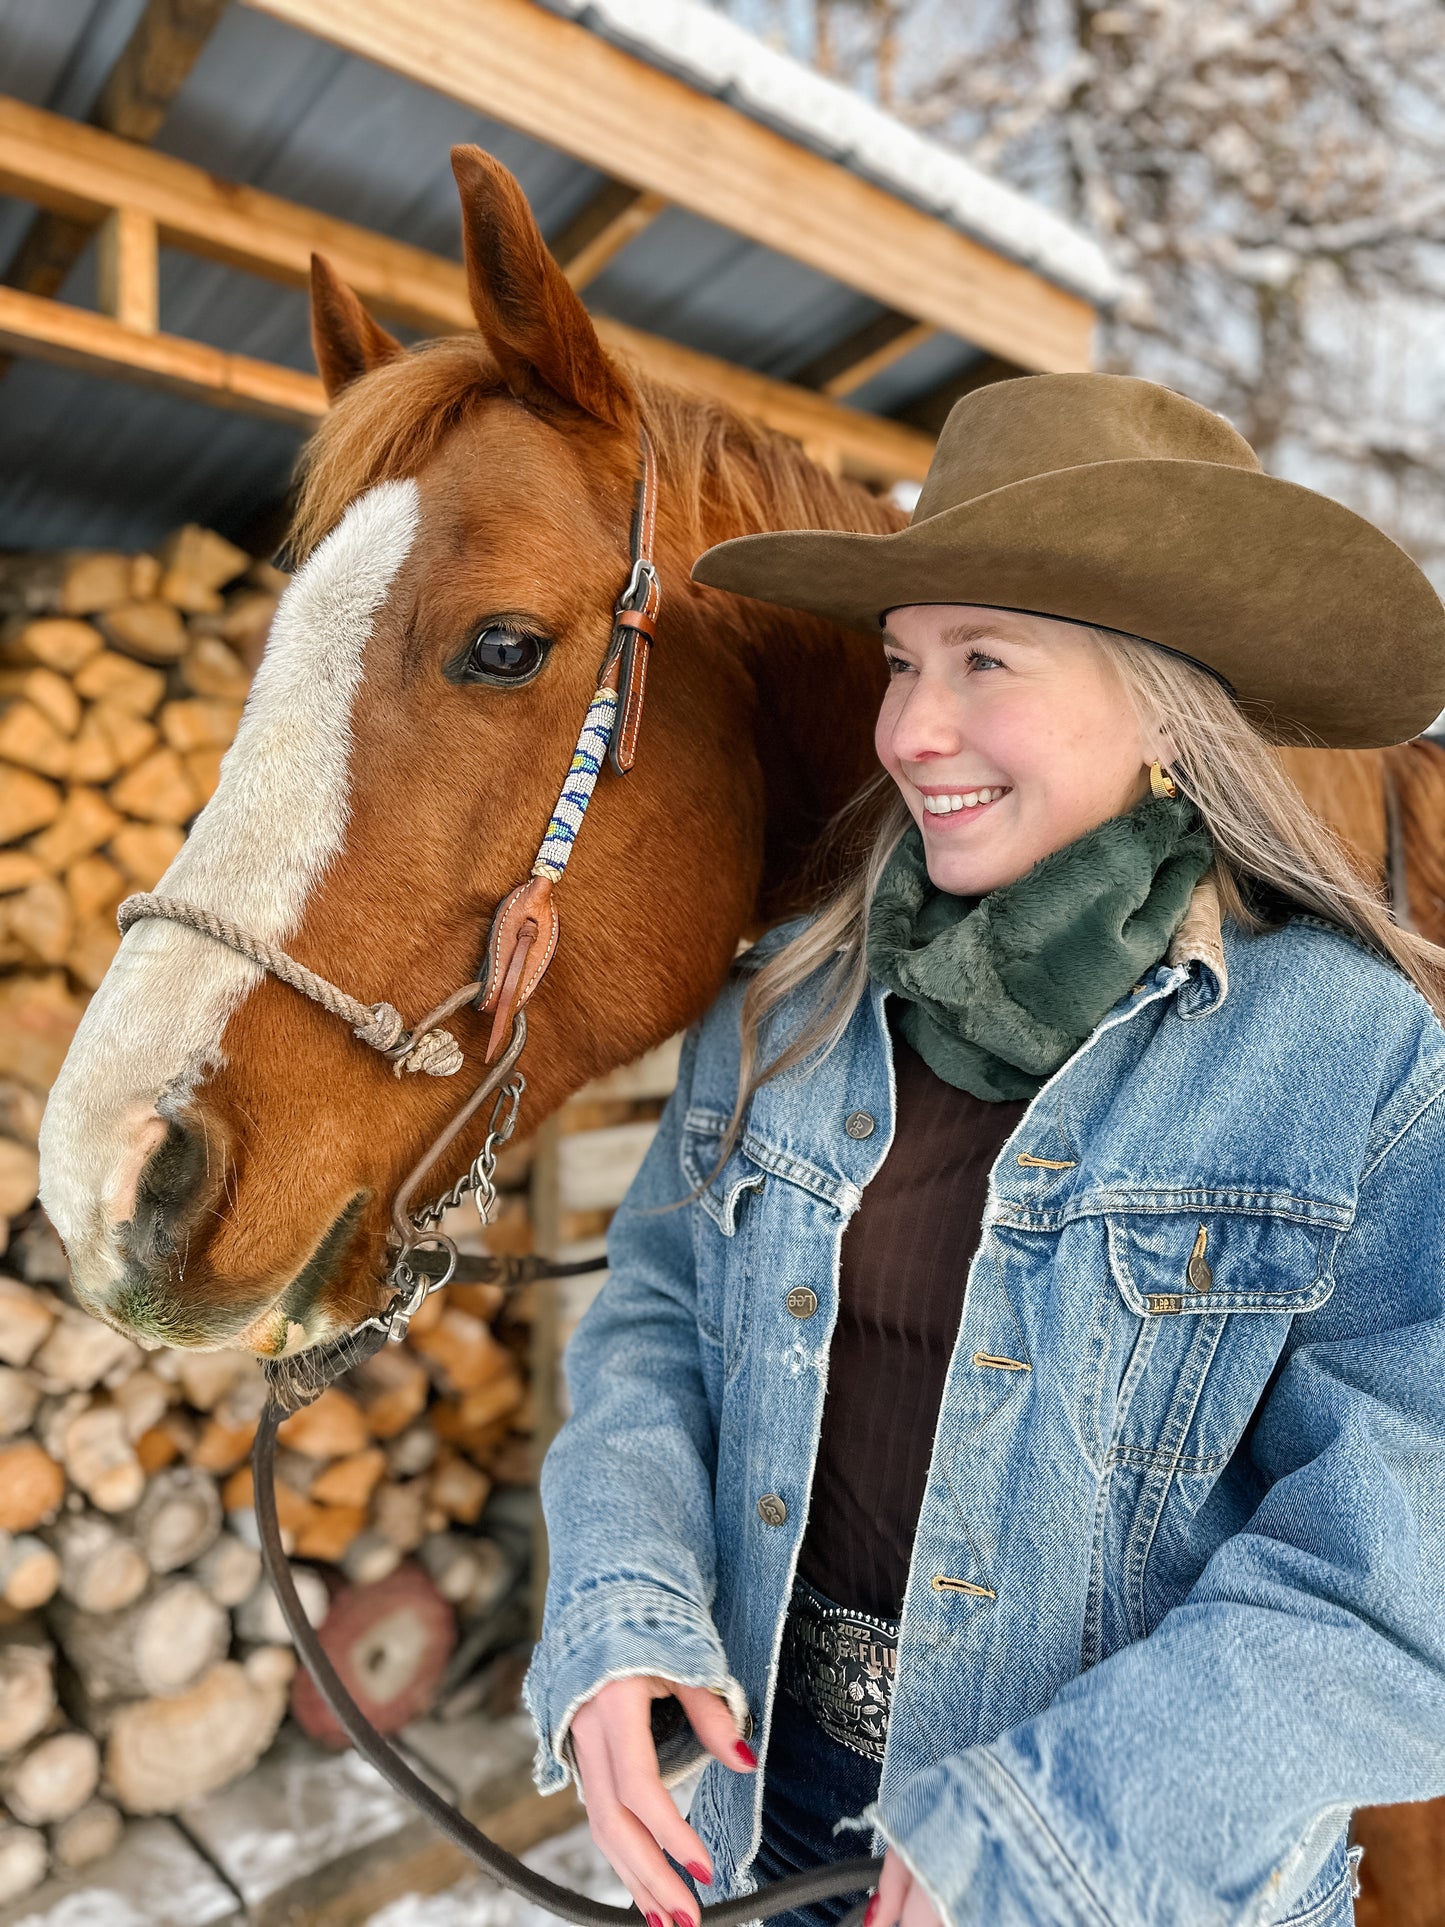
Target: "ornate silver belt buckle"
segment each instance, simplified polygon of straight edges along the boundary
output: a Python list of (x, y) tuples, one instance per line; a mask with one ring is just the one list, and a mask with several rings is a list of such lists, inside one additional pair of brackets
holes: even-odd
[(834, 1741), (881, 1765), (884, 1755), (897, 1660), (897, 1622), (827, 1602), (801, 1581), (795, 1587), (784, 1632), (782, 1684)]

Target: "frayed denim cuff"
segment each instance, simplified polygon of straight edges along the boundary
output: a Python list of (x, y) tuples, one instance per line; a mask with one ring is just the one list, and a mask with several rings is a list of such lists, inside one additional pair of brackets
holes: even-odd
[[(558, 1792), (577, 1776), (569, 1730), (576, 1711), (604, 1685), (615, 1679), (654, 1675), (685, 1686), (704, 1686), (725, 1698), (741, 1734), (750, 1724), (745, 1693), (729, 1669), (726, 1652), (710, 1616), (670, 1591), (629, 1581), (595, 1587), (560, 1613), (536, 1647), (523, 1687), (523, 1699), (540, 1736), (533, 1777), (542, 1793)], [(659, 1763), (665, 1783), (682, 1775), (701, 1752), (684, 1721), (673, 1744), (659, 1744)]]
[(865, 1813), (898, 1852), (946, 1922), (988, 1921), (991, 1927), (1116, 1927), (1023, 1789), (994, 1754), (982, 1746), (947, 1759), (912, 1776)]

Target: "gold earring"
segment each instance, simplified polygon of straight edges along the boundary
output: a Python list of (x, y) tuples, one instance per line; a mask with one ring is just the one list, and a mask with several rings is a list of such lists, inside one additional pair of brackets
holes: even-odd
[(1164, 770), (1160, 761), (1156, 758), (1149, 767), (1151, 790), (1156, 797), (1171, 798), (1178, 796), (1178, 787), (1171, 775)]

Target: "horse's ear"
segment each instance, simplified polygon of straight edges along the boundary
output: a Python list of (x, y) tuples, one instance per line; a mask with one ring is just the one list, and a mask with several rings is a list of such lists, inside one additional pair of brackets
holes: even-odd
[(354, 292), (341, 280), (323, 256), (313, 253), (311, 259), (311, 330), (315, 360), (329, 401), (359, 376), (405, 352), (401, 343), (372, 319)]
[(629, 430), (636, 422), (638, 402), (629, 384), (608, 358), (583, 304), (549, 252), (518, 182), (508, 170), (477, 146), (454, 146), (451, 157), (462, 204), (464, 255), (470, 301), (479, 328), (496, 359), (508, 388), (522, 400), (544, 389), (604, 423)]

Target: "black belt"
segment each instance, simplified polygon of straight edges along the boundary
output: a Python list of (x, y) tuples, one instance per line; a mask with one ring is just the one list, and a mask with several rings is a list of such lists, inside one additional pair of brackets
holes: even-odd
[(795, 1583), (783, 1634), (779, 1684), (833, 1740), (876, 1763), (883, 1761), (897, 1659), (898, 1621), (839, 1606), (799, 1579)]

